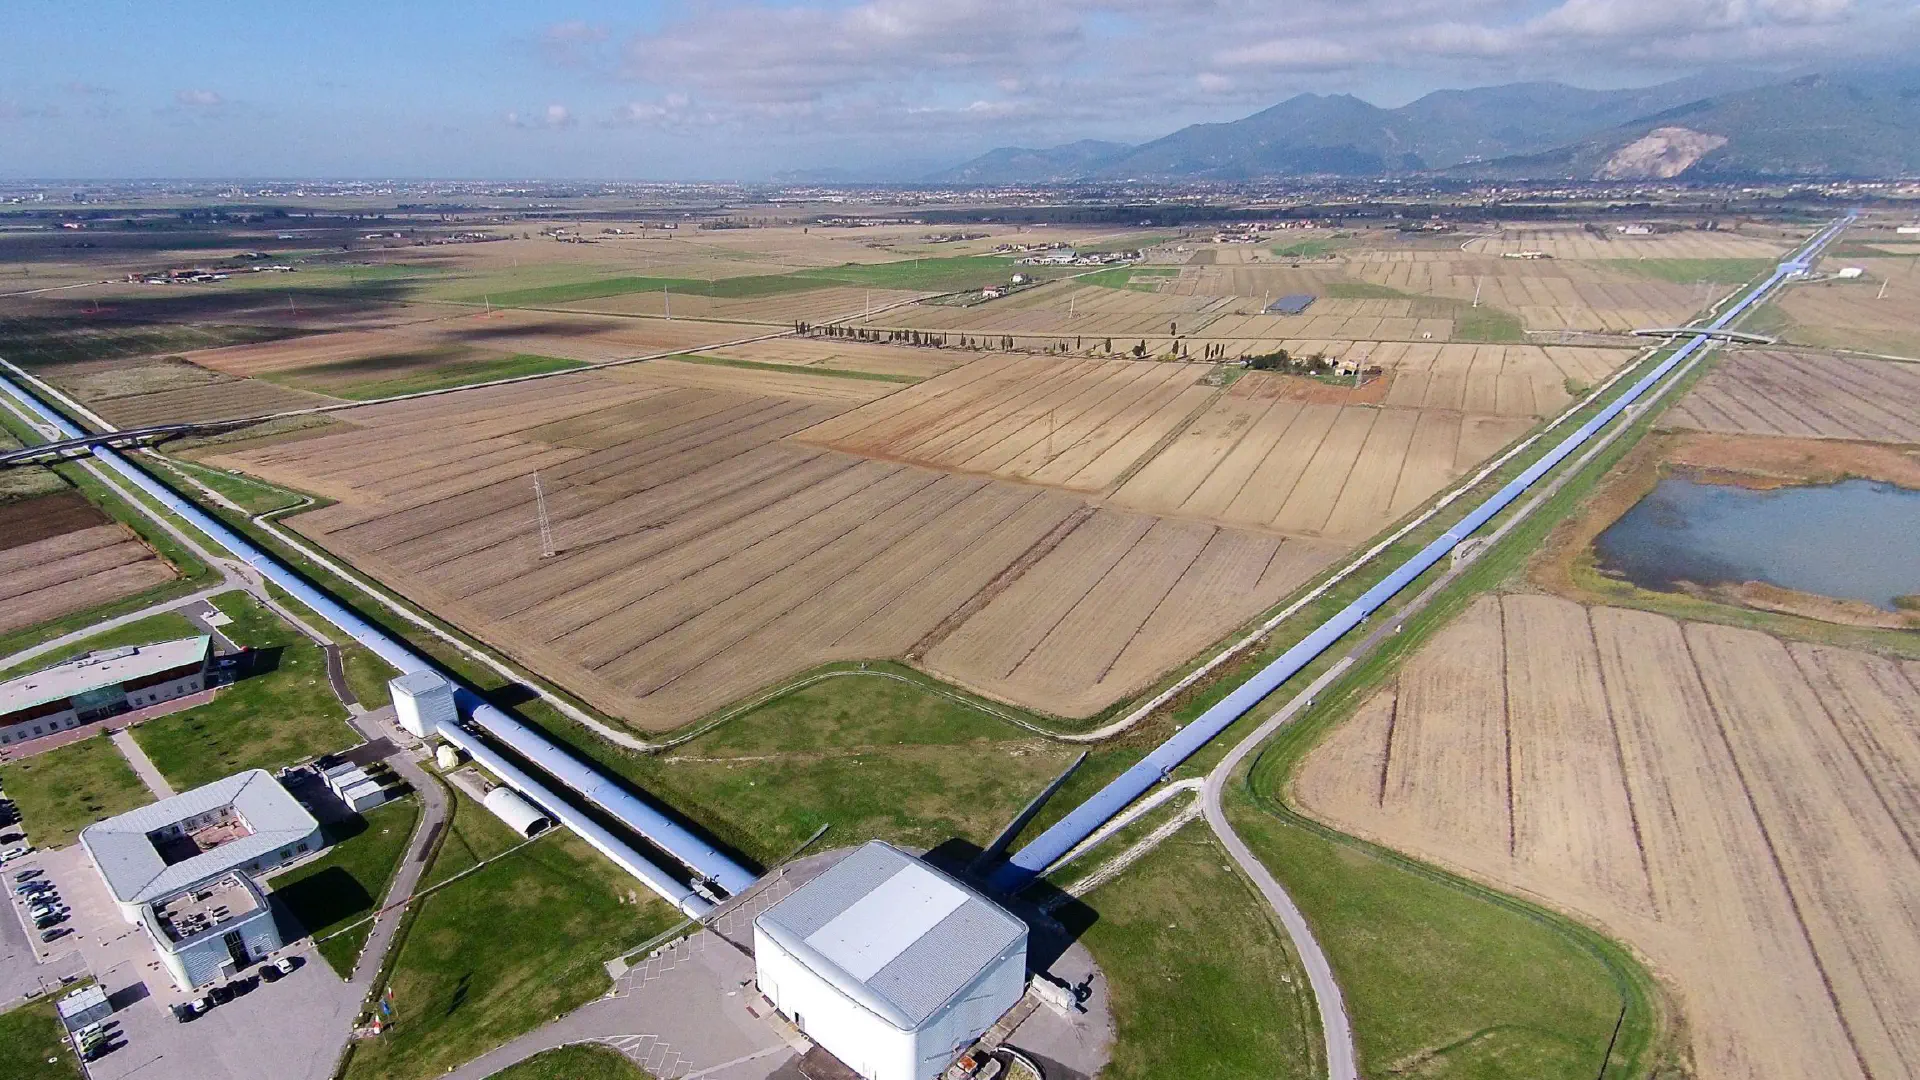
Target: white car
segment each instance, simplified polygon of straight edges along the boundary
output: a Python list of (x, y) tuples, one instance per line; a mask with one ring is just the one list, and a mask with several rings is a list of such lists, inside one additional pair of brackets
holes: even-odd
[(274, 969), (276, 970), (283, 976), (291, 974), (296, 969), (296, 964), (292, 957), (282, 957), (273, 964)]

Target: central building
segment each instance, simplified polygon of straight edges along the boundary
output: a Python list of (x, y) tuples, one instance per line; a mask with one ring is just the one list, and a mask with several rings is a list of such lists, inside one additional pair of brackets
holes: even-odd
[(761, 992), (810, 1039), (868, 1080), (931, 1080), (1023, 997), (1026, 980), (1027, 925), (999, 906), (913, 856), (877, 839), (863, 846), (762, 913), (753, 923), (757, 977)]

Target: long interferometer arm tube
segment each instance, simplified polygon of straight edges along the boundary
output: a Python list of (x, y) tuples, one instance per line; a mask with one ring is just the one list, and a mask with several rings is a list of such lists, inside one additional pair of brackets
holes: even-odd
[[(703, 879), (711, 881), (732, 895), (750, 886), (757, 876), (698, 836), (623, 789), (510, 716), (463, 688), (456, 695), (460, 710), (483, 729), (633, 829)], [(152, 477), (109, 447), (94, 447), (94, 456), (235, 556), (403, 673), (439, 668), (303, 580), (288, 567)], [(0, 376), (0, 389), (71, 439), (85, 434), (10, 379)], [(600, 838), (568, 821), (569, 826), (622, 865), (646, 860), (626, 844), (617, 856), (603, 844), (620, 844), (611, 834), (594, 827)], [(576, 818), (548, 792), (527, 791), (564, 818)], [(680, 889), (666, 898), (677, 903), (686, 890)], [(658, 889), (648, 875), (635, 874)], [(672, 881), (665, 873), (655, 873), (660, 880)]]
[[(1011, 892), (1025, 886), (1114, 814), (1119, 812), (1402, 590), (1574, 452), (1711, 339), (1701, 333), (1688, 339), (1675, 352), (1508, 484), (1468, 513), (1463, 519), (1208, 710), (1022, 848), (992, 873), (992, 885)], [(1805, 271), (1819, 251), (1854, 220), (1858, 212), (1852, 212), (1819, 232), (1792, 257), (1704, 329), (1724, 330), (1787, 278)]]

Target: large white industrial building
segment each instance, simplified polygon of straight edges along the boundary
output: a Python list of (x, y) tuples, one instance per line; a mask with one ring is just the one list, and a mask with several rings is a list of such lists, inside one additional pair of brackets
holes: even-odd
[(932, 1080), (1022, 998), (1026, 980), (1027, 925), (994, 903), (917, 858), (881, 841), (873, 840), (763, 912), (754, 922), (756, 972), (760, 991), (809, 1038), (868, 1080)]
[(250, 965), (283, 945), (264, 893), (251, 877), (323, 847), (323, 835), (317, 820), (269, 773), (258, 769), (240, 773), (83, 828), (79, 839), (127, 921), (145, 931), (174, 981), (182, 989), (191, 989)]

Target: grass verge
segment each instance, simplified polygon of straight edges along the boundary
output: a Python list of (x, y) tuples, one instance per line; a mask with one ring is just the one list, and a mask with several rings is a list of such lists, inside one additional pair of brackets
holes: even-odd
[(1071, 922), (1077, 909), (1092, 919), (1082, 939), (1100, 963), (1115, 1022), (1113, 1057), (1103, 1076), (1116, 1080), (1170, 1077), (1239, 1080), (1246, 1077), (1307, 1078), (1324, 1075), (1324, 1058), (1314, 1001), (1296, 955), (1249, 884), (1227, 868), (1227, 858), (1203, 825), (1195, 821), (1087, 897), (1085, 910), (1069, 905), (1058, 913)]
[(576, 1044), (543, 1052), (494, 1074), (493, 1080), (647, 1080), (648, 1075), (623, 1055), (607, 1046), (595, 1044)]
[(83, 1075), (52, 1004), (44, 1001), (26, 1004), (0, 1015), (0, 1075), (10, 1080), (81, 1080)]
[(83, 639), (0, 672), (0, 679), (8, 679), (33, 671), (39, 670), (90, 652), (130, 645), (140, 645), (197, 636), (202, 632), (183, 615), (169, 611), (150, 616)]
[(72, 843), (84, 827), (151, 802), (153, 797), (105, 733), (97, 735), (0, 766), (0, 784), (17, 805), (22, 823), (34, 845), (44, 849), (58, 849)]
[[(317, 858), (271, 880), (273, 895), (299, 924), (301, 934), (318, 938), (375, 911), (400, 865), (421, 811), (417, 797), (392, 801), (327, 827), (328, 850)], [(373, 925), (369, 923), (321, 942), (317, 951), (342, 979), (347, 979)]]
[[(387, 977), (395, 1009), (392, 1025), (381, 1038), (355, 1044), (344, 1077), (419, 1078), (435, 1076), (599, 996), (610, 985), (602, 961), (644, 942), (680, 920), (679, 913), (651, 895), (570, 832), (556, 830), (415, 903)], [(450, 832), (423, 885), (442, 880), (519, 844), (521, 838), (464, 795), (456, 795)]]
[(323, 650), (280, 621), (246, 593), (237, 591), (218, 595), (213, 602), (234, 621), (221, 630), (237, 644), (249, 649), (249, 660), (234, 683), (220, 689), (212, 702), (147, 722), (133, 729), (136, 740), (173, 787), (183, 791), (250, 768), (275, 769), (351, 745), (359, 738), (345, 722), (345, 711), (330, 689)]
[(1656, 259), (1612, 259), (1598, 260), (1602, 266), (1661, 281), (1690, 285), (1704, 281), (1718, 284), (1729, 285), (1750, 281), (1772, 270), (1777, 260), (1768, 259), (1718, 258), (1660, 258)]

